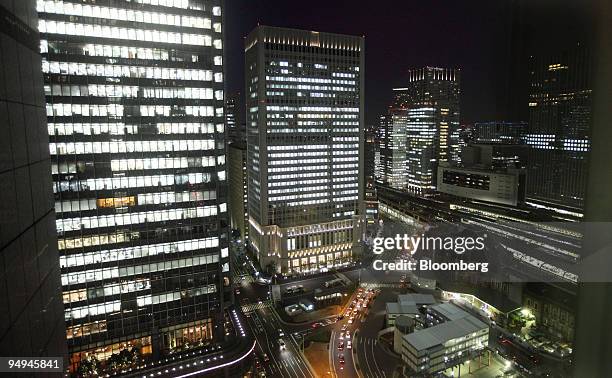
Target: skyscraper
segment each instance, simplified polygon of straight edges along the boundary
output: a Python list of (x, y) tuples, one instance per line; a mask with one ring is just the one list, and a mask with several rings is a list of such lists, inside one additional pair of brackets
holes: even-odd
[(592, 67), (590, 50), (583, 46), (576, 46), (561, 52), (534, 56), (530, 60), (529, 126), (525, 141), (530, 146), (527, 177), (527, 194), (528, 200), (547, 205), (572, 207), (578, 209), (583, 209), (587, 178), (588, 153), (590, 149), (590, 130), (592, 122)]
[(250, 239), (262, 267), (284, 273), (304, 272), (342, 266), (354, 261), (363, 213), (363, 143), (364, 39), (360, 37), (272, 27), (259, 26), (250, 33), (245, 42), (248, 157), (248, 188)]
[(246, 143), (246, 135), (244, 116), (244, 104), (242, 100), (242, 96), (240, 92), (236, 92), (227, 96), (225, 103), (225, 111), (226, 125), (228, 136), (228, 143), (238, 142), (242, 142)]
[(66, 330), (73, 369), (86, 359), (104, 360), (124, 349), (136, 350), (139, 356), (155, 359), (176, 349), (214, 340), (223, 320), (222, 311), (229, 294), (228, 230), (223, 101), (223, 28), (221, 0), (139, 0), (127, 2), (83, 2), (40, 0), (38, 4), (48, 125), (53, 176)]
[(54, 221), (50, 159), (46, 129), (45, 106), (38, 41), (36, 8), (33, 0), (1, 1), (0, 7), (0, 254), (2, 263), (0, 269), (0, 357), (66, 357), (67, 353), (61, 293), (60, 272)]
[(447, 161), (460, 163), (459, 136), (460, 109), (459, 105), (460, 91), (460, 70), (430, 67), (426, 67), (408, 71), (407, 87), (394, 89), (394, 99), (390, 111), (403, 126), (398, 126), (396, 138), (403, 132), (406, 137), (406, 188), (418, 194), (425, 194), (435, 188), (437, 163)]

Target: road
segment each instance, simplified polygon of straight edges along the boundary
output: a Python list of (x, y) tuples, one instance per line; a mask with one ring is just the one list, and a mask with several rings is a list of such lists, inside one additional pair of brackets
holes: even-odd
[[(296, 378), (307, 377), (315, 378), (306, 361), (304, 356), (300, 353), (298, 345), (294, 339), (283, 326), (274, 312), (269, 306), (264, 306), (249, 313), (248, 323), (254, 334), (257, 341), (256, 353), (267, 375), (273, 377), (294, 377)], [(279, 342), (279, 330), (283, 330), (285, 334), (282, 338), (285, 344), (285, 348), (281, 349)], [(269, 361), (264, 361), (264, 352), (269, 357)]]

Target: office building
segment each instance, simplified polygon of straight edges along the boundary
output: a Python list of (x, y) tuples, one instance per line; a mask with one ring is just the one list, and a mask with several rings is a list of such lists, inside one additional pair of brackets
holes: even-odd
[(478, 122), (473, 124), (473, 139), (475, 143), (496, 144), (518, 144), (522, 143), (522, 139), (527, 131), (527, 122), (522, 122), (491, 121), (493, 122)]
[(364, 39), (360, 37), (263, 26), (259, 26), (248, 35), (245, 42), (246, 96), (248, 152), (248, 166), (249, 236), (252, 247), (263, 268), (272, 271), (286, 273), (300, 273), (343, 266), (351, 263), (358, 251), (363, 215), (363, 170), (364, 142), (363, 137)]
[(248, 239), (248, 203), (247, 199), (248, 194), (247, 187), (247, 147), (245, 142), (233, 142), (228, 146), (229, 188), (230, 218), (232, 230), (237, 230), (243, 243), (246, 243)]
[(484, 352), (488, 344), (489, 336), (489, 326), (451, 303), (444, 303), (428, 307), (425, 320), (427, 324), (425, 328), (417, 330), (402, 337), (402, 359), (414, 373), (429, 376), (469, 360)]
[(241, 93), (239, 91), (226, 96), (225, 107), (226, 128), (228, 135), (228, 143), (238, 142), (242, 142), (246, 143), (246, 128), (244, 114), (245, 111)]
[(81, 2), (40, 0), (38, 4), (40, 40), (52, 172), (66, 329), (72, 369), (78, 369), (84, 361), (104, 361), (123, 350), (135, 351), (140, 360), (156, 360), (178, 350), (219, 340), (222, 335), (223, 310), (230, 295), (224, 117), (223, 30), (221, 0), (154, 0)]
[(52, 186), (45, 112), (45, 103), (38, 42), (36, 4), (33, 0), (1, 1), (0, 6), (0, 254), (2, 261), (0, 268), (0, 357), (67, 357), (67, 352), (62, 302), (59, 264), (53, 207)]
[(455, 167), (443, 162), (438, 165), (437, 184), (437, 191), (459, 197), (513, 206), (524, 202), (525, 198), (525, 176), (524, 171), (518, 169), (496, 170), (487, 169)]
[(527, 196), (529, 201), (551, 207), (569, 207), (579, 210), (583, 208), (586, 188), (588, 159), (591, 144), (590, 135), (592, 120), (592, 58), (589, 48), (582, 46), (576, 46), (570, 49), (552, 54), (543, 53), (531, 57), (529, 71), (530, 87), (529, 100), (529, 126), (525, 141), (530, 147), (527, 177)]
[(460, 133), (459, 122), (460, 70), (429, 67), (424, 68), (409, 71), (406, 87), (394, 89), (394, 99), (389, 112), (393, 126), (386, 135), (393, 142), (391, 156), (392, 163), (387, 162), (392, 178), (388, 181), (390, 185), (399, 189), (406, 189), (420, 195), (425, 195), (435, 189), (436, 184), (437, 162), (460, 162)]
[(366, 127), (365, 136), (365, 144), (364, 148), (365, 152), (365, 157), (364, 161), (365, 167), (364, 179), (365, 201), (365, 216), (367, 224), (372, 224), (378, 220), (378, 200), (375, 187), (376, 173), (376, 168), (377, 136), (377, 128), (373, 126)]

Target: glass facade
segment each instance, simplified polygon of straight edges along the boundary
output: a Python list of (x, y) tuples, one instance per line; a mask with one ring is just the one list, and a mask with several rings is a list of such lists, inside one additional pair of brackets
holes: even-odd
[(215, 323), (221, 321), (224, 302), (229, 296), (229, 275), (224, 114), (223, 45), (221, 0), (174, 0), (100, 1), (95, 2), (39, 0), (38, 5), (43, 74), (57, 221), (66, 328), (73, 369), (84, 358), (103, 360), (123, 349), (136, 347), (140, 356), (159, 357), (185, 344), (211, 342)]
[(359, 237), (359, 232), (353, 232), (363, 211), (360, 207), (363, 201), (363, 58), (364, 40), (359, 37), (268, 27), (257, 27), (246, 39), (247, 127), (248, 149), (248, 193), (250, 224), (250, 240), (263, 266), (275, 266), (276, 271), (286, 273), (310, 271), (348, 264), (352, 261), (354, 243)]
[[(437, 162), (461, 162), (460, 149), (460, 131), (459, 127), (460, 111), (459, 101), (460, 95), (460, 70), (431, 67), (426, 67), (421, 69), (409, 70), (407, 87), (394, 89), (394, 98), (390, 112), (398, 126), (393, 128), (393, 132), (388, 133), (389, 138), (397, 138), (398, 134), (405, 134), (406, 140), (405, 148), (406, 152), (405, 165), (406, 179), (396, 178), (394, 186), (399, 188), (402, 186), (418, 194), (425, 194), (435, 189)], [(394, 167), (395, 177), (400, 176), (397, 166), (402, 163), (393, 161), (386, 164)], [(397, 159), (403, 159), (398, 154)]]

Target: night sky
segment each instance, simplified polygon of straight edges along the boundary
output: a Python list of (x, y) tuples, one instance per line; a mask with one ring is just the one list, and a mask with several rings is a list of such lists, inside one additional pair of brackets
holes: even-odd
[[(522, 0), (394, 0), (365, 1), (329, 0), (226, 0), (226, 55), (227, 83), (229, 92), (244, 91), (244, 73), (243, 38), (258, 24), (366, 36), (366, 100), (365, 113), (367, 125), (373, 124), (390, 102), (393, 87), (402, 86), (408, 69), (427, 65), (462, 69), (461, 123), (501, 119), (516, 120), (521, 117), (508, 106), (509, 98), (518, 84), (509, 73), (523, 65), (509, 56), (517, 53), (512, 41), (516, 41), (517, 2)], [(558, 23), (560, 18), (551, 16), (555, 13), (545, 7), (538, 10), (537, 25), (538, 32)], [(541, 4), (547, 2), (553, 3), (556, 11), (565, 0), (538, 0)]]

